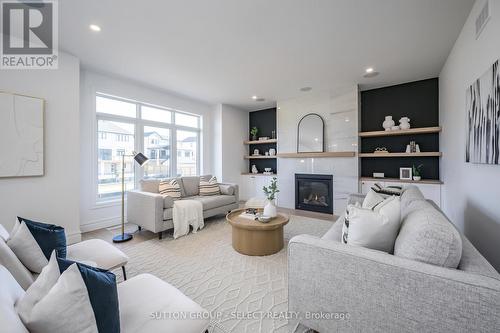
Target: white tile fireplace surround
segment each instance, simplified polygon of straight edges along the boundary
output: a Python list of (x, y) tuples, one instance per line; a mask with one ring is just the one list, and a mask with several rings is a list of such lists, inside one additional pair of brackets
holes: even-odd
[[(338, 151), (358, 151), (358, 87), (353, 87), (352, 92), (339, 96), (332, 96), (320, 93), (309, 93), (302, 98), (279, 101), (277, 105), (277, 132), (278, 142), (277, 147), (278, 153), (292, 153), (297, 151), (297, 124), (302, 117), (309, 113), (317, 113), (322, 117), (325, 123), (325, 151), (331, 152)], [(348, 194), (358, 192), (358, 161), (357, 157), (314, 158), (278, 158), (277, 167), (279, 171), (278, 183), (280, 191), (278, 195), (278, 206), (295, 209), (295, 174), (318, 174), (333, 175), (333, 201), (335, 215), (341, 215), (345, 209)]]

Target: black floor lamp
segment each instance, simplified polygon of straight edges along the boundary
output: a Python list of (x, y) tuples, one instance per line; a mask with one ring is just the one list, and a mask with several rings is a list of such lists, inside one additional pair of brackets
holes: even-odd
[(145, 165), (149, 160), (146, 156), (141, 153), (132, 152), (132, 155), (127, 155), (123, 154), (122, 157), (122, 205), (121, 210), (122, 208), (121, 215), (121, 234), (117, 235), (118, 236), (113, 237), (113, 242), (118, 243), (129, 241), (133, 238), (132, 234), (125, 233), (124, 226), (125, 220), (124, 216), (125, 210), (124, 206), (125, 202), (125, 182), (124, 178), (125, 168), (125, 157), (133, 157), (134, 159), (141, 167)]

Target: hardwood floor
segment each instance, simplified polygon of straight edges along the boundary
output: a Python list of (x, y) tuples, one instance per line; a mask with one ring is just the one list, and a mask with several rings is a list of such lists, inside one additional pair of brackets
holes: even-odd
[[(139, 231), (137, 226), (132, 224), (125, 224), (125, 232), (133, 234), (133, 239), (124, 243), (113, 243), (117, 248), (121, 248), (146, 241), (158, 237), (158, 235), (145, 229)], [(101, 239), (111, 243), (113, 237), (121, 232), (120, 226), (116, 226), (114, 227), (104, 228), (88, 232), (82, 234), (82, 240), (93, 239)], [(337, 216), (328, 214), (292, 209), (278, 207), (278, 212), (293, 215), (324, 220), (330, 221), (334, 221), (339, 217)], [(240, 207), (244, 207), (244, 203), (240, 203)], [(172, 233), (172, 230), (171, 230), (165, 233)], [(211, 218), (205, 219), (209, 221)]]

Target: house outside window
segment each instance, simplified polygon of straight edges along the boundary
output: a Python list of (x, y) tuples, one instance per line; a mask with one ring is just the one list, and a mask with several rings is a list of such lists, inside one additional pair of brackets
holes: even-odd
[[(97, 93), (96, 98), (97, 137), (97, 154), (98, 164), (96, 168), (97, 177), (97, 201), (117, 200), (121, 194), (121, 158), (125, 154), (125, 182), (126, 190), (134, 189), (139, 179), (157, 178), (161, 179), (176, 176), (187, 176), (198, 175), (200, 171), (199, 153), (200, 141), (202, 133), (200, 116), (164, 107), (153, 106), (147, 104), (118, 97)], [(150, 160), (144, 167), (140, 168), (135, 165), (131, 156), (134, 151), (143, 152)]]

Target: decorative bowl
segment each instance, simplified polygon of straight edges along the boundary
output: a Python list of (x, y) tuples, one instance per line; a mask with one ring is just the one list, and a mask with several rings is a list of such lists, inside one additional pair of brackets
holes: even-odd
[(272, 217), (267, 216), (260, 214), (257, 215), (257, 220), (262, 223), (267, 223), (271, 221), (272, 219)]

